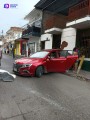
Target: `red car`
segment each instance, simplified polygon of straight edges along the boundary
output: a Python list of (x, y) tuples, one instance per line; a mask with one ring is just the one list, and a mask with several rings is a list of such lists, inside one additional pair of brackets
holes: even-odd
[(41, 77), (43, 73), (56, 72), (64, 72), (72, 67), (72, 66), (77, 59), (78, 57), (77, 55), (73, 55), (72, 56), (71, 51), (62, 51), (59, 49), (47, 49), (49, 50), (44, 50), (40, 52), (37, 52), (32, 55), (28, 58), (27, 57), (15, 60), (14, 64), (13, 65), (13, 71), (18, 74), (20, 75), (27, 76), (34, 76)]

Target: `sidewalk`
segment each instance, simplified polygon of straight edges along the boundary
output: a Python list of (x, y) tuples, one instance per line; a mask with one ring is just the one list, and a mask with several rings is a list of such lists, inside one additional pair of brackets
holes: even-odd
[[(15, 55), (15, 59), (20, 59), (18, 58), (27, 57), (24, 55)], [(13, 55), (11, 54), (7, 54), (3, 53), (3, 55), (9, 56), (13, 58)]]
[(90, 72), (82, 70), (79, 70), (81, 71), (77, 74), (78, 73), (71, 71), (73, 70), (70, 70), (66, 72), (66, 76), (67, 75), (78, 78), (79, 79), (86, 80), (90, 80)]

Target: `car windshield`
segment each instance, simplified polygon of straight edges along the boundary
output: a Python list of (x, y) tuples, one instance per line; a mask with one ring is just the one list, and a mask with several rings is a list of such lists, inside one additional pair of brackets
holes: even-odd
[(61, 50), (63, 51), (59, 51), (61, 52), (59, 53), (61, 57), (63, 56), (64, 57), (72, 55), (72, 50)]
[(38, 52), (33, 54), (33, 55), (30, 56), (30, 58), (43, 58), (47, 55), (48, 55), (49, 52), (45, 51), (41, 51), (43, 52)]

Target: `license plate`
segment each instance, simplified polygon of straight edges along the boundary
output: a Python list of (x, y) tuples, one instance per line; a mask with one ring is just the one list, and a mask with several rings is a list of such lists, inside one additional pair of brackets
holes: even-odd
[(14, 71), (17, 71), (17, 68), (14, 68)]

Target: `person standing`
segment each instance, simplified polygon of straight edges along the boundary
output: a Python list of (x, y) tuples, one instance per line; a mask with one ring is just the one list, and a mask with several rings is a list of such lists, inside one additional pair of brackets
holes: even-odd
[(0, 46), (0, 65), (1, 67), (1, 63), (2, 55), (2, 50)]
[(76, 71), (77, 71), (79, 63), (79, 51), (77, 47), (73, 48), (73, 55), (77, 55), (78, 57), (78, 58), (74, 64), (73, 68), (75, 72)]
[(79, 55), (79, 51), (77, 47), (73, 48), (73, 55)]
[(28, 52), (28, 57), (29, 57), (31, 52), (29, 47)]
[(13, 58), (15, 58), (15, 48), (13, 46), (12, 50)]

